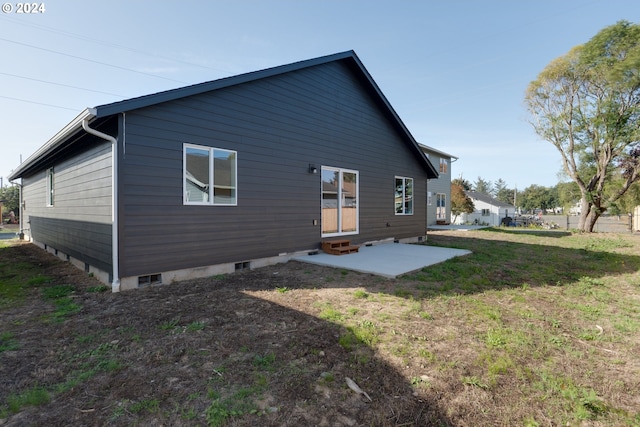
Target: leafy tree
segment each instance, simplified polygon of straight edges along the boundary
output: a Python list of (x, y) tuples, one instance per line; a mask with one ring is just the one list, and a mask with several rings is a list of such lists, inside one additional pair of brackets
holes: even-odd
[(473, 213), (475, 210), (475, 208), (472, 200), (466, 195), (465, 190), (469, 190), (469, 188), (465, 188), (466, 183), (461, 178), (459, 179), (452, 180), (451, 187), (451, 211), (454, 216), (454, 222), (460, 214), (465, 213)]
[(579, 187), (582, 210), (579, 225), (583, 231), (592, 232), (598, 218), (618, 201), (640, 177), (640, 26), (623, 20), (602, 30), (588, 42), (574, 48), (565, 55), (551, 62), (528, 87), (525, 100), (535, 132), (557, 148), (561, 156), (564, 171)]
[(519, 206), (523, 208), (526, 211), (534, 211), (537, 209), (547, 210), (545, 209), (552, 209), (558, 206), (556, 193), (555, 189), (534, 184), (526, 188), (518, 194)]
[(16, 216), (19, 215), (19, 187), (14, 185), (15, 186), (11, 186), (0, 188), (0, 198), (3, 202), (3, 207), (2, 212), (5, 213), (13, 211)]
[(514, 195), (515, 189), (508, 188), (507, 184), (503, 179), (498, 179), (494, 184), (494, 188), (495, 198), (500, 201), (504, 203), (513, 204), (514, 202)]
[(472, 184), (467, 180), (462, 178), (462, 176), (459, 178), (455, 178), (457, 179), (452, 180), (452, 183), (456, 183), (458, 185), (463, 186), (461, 187), (465, 190), (463, 191), (468, 191), (472, 190)]
[(491, 182), (492, 181), (487, 181), (480, 177), (479, 176), (473, 186), (474, 191), (485, 194), (494, 196), (493, 195), (493, 186)]
[(570, 208), (574, 206), (581, 198), (580, 189), (576, 183), (572, 181), (573, 182), (561, 182), (556, 185), (556, 192), (558, 196), (558, 205), (562, 207), (565, 212), (569, 212)]

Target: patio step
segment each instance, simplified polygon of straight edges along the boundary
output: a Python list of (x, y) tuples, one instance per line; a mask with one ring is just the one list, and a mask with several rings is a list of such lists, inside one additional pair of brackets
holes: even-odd
[(338, 240), (322, 241), (322, 247), (323, 251), (329, 254), (336, 255), (341, 255), (346, 254), (355, 253), (359, 251), (359, 246), (355, 245), (351, 245), (349, 240), (343, 239), (342, 240)]

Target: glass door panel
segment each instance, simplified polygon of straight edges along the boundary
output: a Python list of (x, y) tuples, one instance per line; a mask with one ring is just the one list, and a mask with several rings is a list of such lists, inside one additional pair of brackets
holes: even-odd
[(338, 233), (338, 205), (339, 171), (335, 170), (322, 168), (321, 179), (322, 177), (322, 215), (321, 222), (322, 234), (333, 233)]
[(358, 202), (357, 197), (358, 184), (357, 179), (357, 174), (352, 172), (342, 172), (341, 197), (341, 209), (340, 213), (341, 219), (341, 232), (353, 232), (357, 231), (357, 222), (358, 218), (357, 213), (357, 206)]
[(350, 234), (354, 234), (358, 232), (358, 217), (359, 213), (358, 204), (359, 191), (358, 172), (338, 168), (326, 167), (322, 167), (321, 171), (322, 187), (322, 210), (321, 227), (322, 235), (326, 237), (334, 235)]

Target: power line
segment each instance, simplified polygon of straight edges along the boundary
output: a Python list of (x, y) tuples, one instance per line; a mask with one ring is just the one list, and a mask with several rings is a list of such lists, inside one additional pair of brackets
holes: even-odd
[(3, 38), (0, 38), (0, 40), (11, 43), (31, 48), (72, 58), (89, 62), (118, 69), (136, 73), (153, 77), (171, 81), (183, 84), (189, 84), (186, 82), (149, 73), (115, 65), (94, 60), (53, 50), (16, 41)]
[(141, 50), (128, 46), (122, 45), (98, 39), (88, 37), (84, 35), (70, 32), (47, 26), (26, 21), (18, 21), (5, 16), (0, 15), (0, 17), (13, 23), (38, 29), (62, 35), (68, 37), (104, 46), (117, 48), (135, 53), (154, 57), (174, 62), (196, 67), (227, 73), (231, 73), (231, 71), (207, 66), (161, 55)]
[(8, 73), (0, 72), (0, 75), (10, 76), (11, 77), (33, 81), (64, 87), (85, 91), (91, 92), (123, 98), (126, 97), (123, 95), (100, 91), (92, 89), (84, 88), (76, 86), (59, 83), (44, 80), (22, 76), (17, 75)]
[(8, 99), (10, 100), (28, 103), (45, 106), (55, 108), (73, 111), (79, 111), (78, 109), (60, 106), (51, 104), (28, 100), (0, 95), (0, 98)]

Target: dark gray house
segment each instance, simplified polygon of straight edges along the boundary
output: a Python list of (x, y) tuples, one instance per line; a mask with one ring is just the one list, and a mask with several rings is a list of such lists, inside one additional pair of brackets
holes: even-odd
[(427, 181), (439, 175), (354, 52), (350, 51), (90, 108), (82, 112), (14, 171), (9, 179), (21, 181), (21, 227), (26, 239), (94, 274), (117, 291), (151, 283), (170, 283), (175, 280), (224, 273), (286, 261), (295, 255), (317, 250), (324, 239), (347, 238), (355, 245), (386, 240), (417, 241), (425, 238)]

